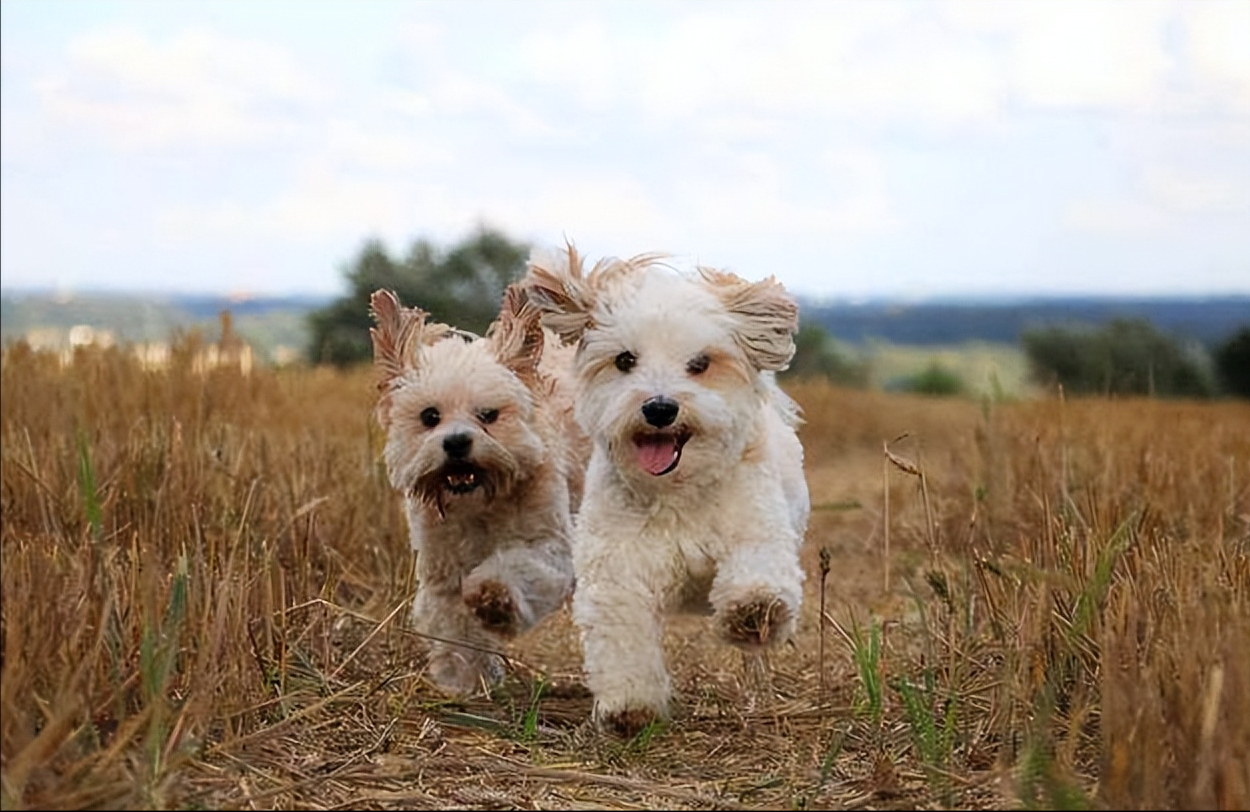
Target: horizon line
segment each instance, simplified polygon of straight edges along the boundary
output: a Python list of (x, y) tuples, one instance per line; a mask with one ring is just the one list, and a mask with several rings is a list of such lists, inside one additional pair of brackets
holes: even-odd
[[(1244, 290), (1118, 292), (1112, 291), (1017, 291), (905, 293), (901, 292), (857, 293), (839, 293), (792, 291), (791, 295), (798, 299), (819, 304), (863, 304), (887, 302), (977, 302), (998, 303), (1047, 300), (1118, 300), (1125, 301), (1250, 299), (1250, 289)], [(208, 298), (243, 302), (268, 299), (323, 299), (330, 300), (348, 297), (347, 293), (310, 290), (283, 292), (260, 290), (189, 290), (173, 288), (34, 285), (11, 285), (0, 282), (0, 295), (41, 295), (56, 298), (96, 297), (173, 298)]]

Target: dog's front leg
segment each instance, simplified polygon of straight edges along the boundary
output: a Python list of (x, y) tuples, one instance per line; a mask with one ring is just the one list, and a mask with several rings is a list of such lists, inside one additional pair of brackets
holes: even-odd
[(662, 617), (656, 584), (626, 566), (593, 567), (593, 572), (579, 571), (573, 603), (573, 617), (580, 630), (587, 683), (595, 698), (594, 717), (599, 724), (624, 737), (632, 737), (654, 720), (667, 717), (672, 685), (664, 662), (662, 643)]
[(798, 542), (788, 537), (762, 542), (740, 543), (731, 548), (720, 562), (708, 597), (715, 613), (715, 620), (723, 639), (748, 651), (757, 650), (774, 645), (786, 639), (793, 633), (801, 607), (803, 572), (797, 553)]
[(461, 600), (459, 591), (448, 584), (423, 583), (419, 588), (413, 606), (414, 625), (418, 631), (431, 637), (428, 670), (429, 679), (443, 691), (452, 694), (469, 694), (498, 683), (504, 674), (502, 657), (492, 651), (491, 641), (475, 628), (476, 624)]
[(499, 549), (471, 572), (462, 583), (461, 596), (464, 603), (486, 630), (505, 636), (510, 636), (526, 631), (545, 616), (559, 607), (572, 591), (573, 575), (569, 542), (565, 535), (554, 538), (522, 542)]

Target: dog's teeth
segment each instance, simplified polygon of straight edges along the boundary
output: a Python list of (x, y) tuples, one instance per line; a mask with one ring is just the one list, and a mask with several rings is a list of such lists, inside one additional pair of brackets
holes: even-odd
[(477, 483), (476, 473), (471, 471), (448, 473), (445, 478), (446, 485), (453, 489), (460, 490), (473, 488)]

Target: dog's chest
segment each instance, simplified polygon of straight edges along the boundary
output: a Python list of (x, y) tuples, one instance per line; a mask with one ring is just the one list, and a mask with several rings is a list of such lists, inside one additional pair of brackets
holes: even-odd
[(717, 528), (711, 523), (691, 521), (683, 512), (663, 509), (652, 513), (639, 532), (639, 538), (652, 548), (650, 554), (662, 559), (668, 559), (683, 577), (695, 580), (710, 580), (715, 573), (716, 560), (720, 557)]
[(676, 549), (687, 578), (696, 581), (710, 581), (715, 573), (715, 556), (706, 539), (694, 536), (683, 536), (678, 538)]
[(435, 557), (457, 562), (464, 568), (475, 566), (497, 549), (513, 544), (530, 536), (528, 524), (538, 524), (543, 517), (535, 515), (523, 515), (518, 511), (501, 507), (491, 510), (477, 504), (456, 505), (441, 515), (416, 503), (411, 506), (409, 518), (412, 531), (413, 548), (429, 557)]
[(667, 572), (663, 577), (661, 591), (666, 609), (707, 614), (710, 610), (707, 601), (708, 592), (716, 573), (718, 553), (714, 534), (708, 526), (694, 524), (677, 515), (654, 514), (642, 534), (656, 548), (651, 551), (658, 561), (667, 561)]

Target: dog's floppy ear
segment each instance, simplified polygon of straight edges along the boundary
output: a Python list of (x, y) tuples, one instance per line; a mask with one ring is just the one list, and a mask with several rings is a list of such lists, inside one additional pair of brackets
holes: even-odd
[(375, 367), (379, 374), (378, 389), (385, 389), (390, 382), (416, 366), (416, 348), (421, 340), (427, 313), (417, 308), (401, 307), (395, 292), (379, 288), (370, 297), (370, 312), (377, 325), (369, 329), (373, 346)]
[(395, 381), (406, 372), (416, 368), (417, 345), (421, 342), (425, 328), (426, 312), (419, 309), (401, 306), (394, 292), (379, 288), (370, 297), (370, 312), (377, 325), (370, 328), (374, 354), (374, 365), (378, 375), (377, 387), (382, 394), (378, 404), (377, 415), (384, 428), (389, 422), (389, 393)]
[(492, 342), (496, 358), (528, 384), (536, 379), (538, 366), (543, 350), (544, 340), (540, 312), (529, 299), (520, 284), (508, 285), (504, 294), (499, 318), (490, 328), (488, 336)]
[(795, 352), (794, 336), (798, 328), (798, 305), (773, 276), (756, 283), (750, 283), (734, 274), (700, 267), (700, 273), (713, 292), (720, 298), (726, 309), (738, 322), (735, 339), (752, 364), (759, 369), (776, 371), (785, 369)]
[(563, 251), (546, 253), (534, 252), (529, 260), (527, 273), (522, 282), (529, 300), (541, 311), (543, 322), (566, 342), (572, 343), (578, 341), (583, 333), (593, 326), (592, 312), (595, 302), (595, 287), (591, 279), (584, 275), (582, 259), (577, 250), (570, 242)]

